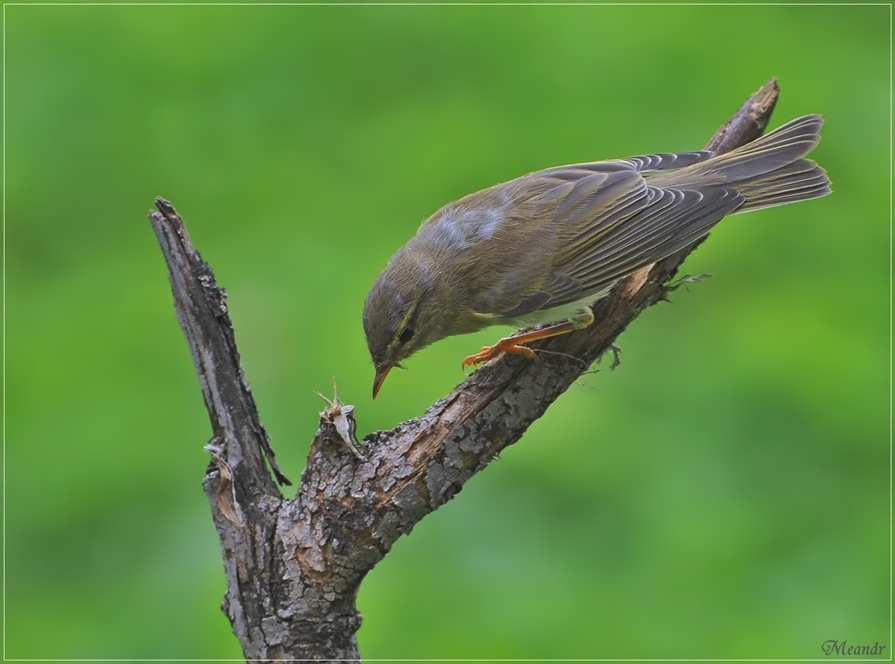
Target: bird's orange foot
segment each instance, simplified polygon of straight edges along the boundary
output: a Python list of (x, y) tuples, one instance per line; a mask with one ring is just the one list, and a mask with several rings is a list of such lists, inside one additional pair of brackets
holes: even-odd
[[(515, 354), (522, 355), (530, 359), (536, 359), (536, 355), (533, 350), (525, 346), (520, 345), (520, 339), (516, 336), (511, 336), (506, 338), (500, 339), (495, 345), (483, 347), (480, 352), (464, 359), (462, 363), (462, 367), (475, 366), (482, 364), (504, 353)], [(523, 341), (530, 341), (529, 338)]]
[(532, 349), (525, 346), (520, 346), (517, 337), (507, 337), (502, 339), (492, 346), (486, 346), (479, 352), (466, 358), (463, 362), (463, 368), (471, 366), (477, 366), (495, 358), (504, 353), (509, 353), (513, 355), (523, 355), (532, 361), (538, 357)]
[(594, 320), (592, 310), (588, 307), (574, 317), (564, 322), (526, 332), (522, 332), (499, 340), (495, 345), (483, 347), (480, 352), (464, 359), (461, 366), (464, 370), (468, 366), (478, 365), (488, 361), (504, 353), (522, 355), (530, 359), (536, 359), (537, 355), (532, 349), (522, 345), (535, 341), (565, 334), (589, 326)]

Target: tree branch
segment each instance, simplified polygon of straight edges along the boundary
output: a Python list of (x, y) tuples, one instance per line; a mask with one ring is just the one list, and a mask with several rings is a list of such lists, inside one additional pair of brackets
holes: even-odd
[[(213, 456), (204, 483), (220, 539), (228, 587), (223, 607), (241, 643), (245, 657), (252, 660), (293, 659), (343, 660), (360, 658), (355, 636), (361, 621), (354, 602), (361, 581), (402, 534), (455, 495), (472, 475), (486, 467), (501, 450), (517, 441), (534, 421), (611, 346), (616, 338), (645, 308), (667, 297), (670, 281), (685, 258), (699, 243), (630, 276), (593, 307), (597, 323), (568, 335), (547, 340), (535, 348), (550, 349), (535, 362), (515, 356), (504, 356), (485, 365), (420, 417), (406, 422), (391, 431), (371, 434), (364, 441), (359, 459), (353, 448), (352, 408), (335, 399), (321, 417), (295, 499), (284, 500), (264, 466), (265, 458), (278, 482), (289, 483), (280, 471), (240, 365), (224, 293), (190, 241), (182, 220), (168, 201), (159, 198), (150, 218), (168, 266), (177, 315), (191, 349), (214, 434), (207, 448)], [(707, 148), (722, 153), (755, 139), (766, 127), (780, 91), (773, 79), (750, 98), (710, 141)]]

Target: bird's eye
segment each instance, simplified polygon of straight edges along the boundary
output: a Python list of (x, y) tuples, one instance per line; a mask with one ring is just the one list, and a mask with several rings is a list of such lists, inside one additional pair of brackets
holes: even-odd
[(401, 331), (398, 339), (400, 343), (404, 344), (410, 341), (414, 335), (414, 330), (408, 327), (406, 327)]

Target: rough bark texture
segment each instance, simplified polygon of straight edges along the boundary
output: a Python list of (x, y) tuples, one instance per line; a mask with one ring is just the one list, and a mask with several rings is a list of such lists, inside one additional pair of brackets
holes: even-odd
[[(344, 441), (352, 424), (350, 407), (335, 401), (314, 437), (295, 499), (283, 499), (275, 482), (290, 484), (278, 468), (241, 367), (224, 294), (191, 242), (183, 222), (169, 202), (158, 198), (150, 218), (168, 266), (177, 315), (191, 348), (214, 435), (207, 448), (213, 456), (203, 481), (219, 536), (228, 587), (223, 606), (248, 660), (359, 660), (356, 635), (361, 619), (354, 603), (361, 580), (418, 521), (450, 499), (503, 449), (518, 440), (529, 426), (612, 345), (613, 341), (645, 308), (665, 298), (672, 287), (667, 284), (692, 247), (632, 275), (593, 307), (597, 323), (583, 330), (536, 345), (554, 352), (540, 354), (538, 363), (512, 355), (488, 363), (420, 417), (406, 422), (391, 431), (373, 433), (364, 440), (360, 459)], [(749, 99), (715, 135), (707, 147), (725, 152), (758, 137), (767, 125), (779, 92), (773, 79)]]

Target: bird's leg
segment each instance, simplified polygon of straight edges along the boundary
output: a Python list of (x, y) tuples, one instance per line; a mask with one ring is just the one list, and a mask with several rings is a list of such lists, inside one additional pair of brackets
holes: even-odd
[(462, 363), (462, 367), (481, 364), (505, 353), (522, 355), (530, 359), (536, 359), (536, 353), (531, 349), (522, 345), (538, 340), (566, 334), (576, 330), (586, 328), (594, 322), (594, 316), (592, 310), (588, 307), (578, 314), (564, 322), (527, 332), (515, 334), (499, 340), (495, 345), (483, 347), (480, 352), (464, 359)]

